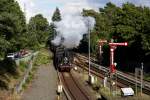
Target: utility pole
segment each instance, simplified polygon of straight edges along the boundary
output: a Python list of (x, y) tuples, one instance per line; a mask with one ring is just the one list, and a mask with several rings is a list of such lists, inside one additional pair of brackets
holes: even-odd
[(91, 75), (91, 68), (90, 63), (91, 65), (90, 58), (91, 58), (90, 55), (91, 54), (90, 47), (90, 41), (91, 43), (90, 38), (90, 27), (89, 20), (87, 24), (88, 26), (88, 30), (89, 42), (88, 46), (89, 58), (89, 73), (88, 71), (89, 77), (88, 76), (89, 80), (89, 83), (92, 84), (94, 83), (94, 76)]
[(88, 30), (89, 42), (88, 46), (89, 58), (89, 74), (88, 72), (90, 78), (91, 73), (90, 72), (90, 31), (89, 26), (90, 28), (89, 24), (89, 20), (87, 24), (88, 24)]

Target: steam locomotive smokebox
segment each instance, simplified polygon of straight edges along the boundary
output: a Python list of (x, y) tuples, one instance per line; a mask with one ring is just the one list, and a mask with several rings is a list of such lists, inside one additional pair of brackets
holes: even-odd
[(95, 79), (93, 75), (89, 75), (89, 82), (90, 84), (94, 84), (95, 83)]

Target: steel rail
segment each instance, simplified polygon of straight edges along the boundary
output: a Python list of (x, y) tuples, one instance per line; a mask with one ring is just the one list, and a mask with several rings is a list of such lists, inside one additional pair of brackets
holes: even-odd
[(66, 90), (70, 96), (71, 98), (71, 100), (90, 100), (89, 96), (88, 95), (85, 91), (84, 89), (83, 91), (83, 88), (79, 86), (79, 85), (75, 79), (72, 75), (71, 73), (66, 73), (62, 72), (60, 73), (61, 79), (62, 81), (64, 86), (66, 89)]
[[(123, 83), (127, 84), (127, 81), (129, 85), (130, 84), (134, 85), (135, 83), (135, 78), (133, 76), (129, 75), (126, 74), (120, 71), (116, 71), (117, 75), (117, 79), (118, 78), (123, 81)], [(94, 68), (99, 71), (101, 70), (102, 71), (105, 73), (106, 73), (110, 70), (109, 69), (103, 66), (97, 65), (99, 64), (93, 63), (91, 60), (91, 64), (92, 68)], [(150, 94), (150, 83), (145, 81), (144, 80), (144, 85), (143, 90), (144, 88), (144, 93), (149, 94)], [(76, 56), (81, 60), (79, 61), (85, 60), (82, 62), (87, 63), (88, 63), (87, 60), (88, 58), (82, 55), (78, 54)], [(141, 83), (139, 79), (137, 81), (138, 86), (140, 86)]]

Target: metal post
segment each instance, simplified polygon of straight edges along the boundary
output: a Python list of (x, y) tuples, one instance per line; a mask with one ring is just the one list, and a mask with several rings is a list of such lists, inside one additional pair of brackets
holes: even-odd
[(141, 95), (142, 97), (142, 93), (143, 83), (143, 63), (141, 63)]
[(116, 94), (117, 96), (117, 70), (115, 74), (116, 74), (116, 82), (115, 82)]
[(89, 77), (91, 75), (90, 70), (90, 33), (89, 24), (89, 20), (88, 22), (88, 30), (89, 42), (89, 47), (88, 45), (89, 49), (88, 47), (89, 51)]
[[(112, 81), (113, 74), (114, 60), (114, 50), (113, 46), (110, 46), (110, 92), (113, 92), (113, 88), (112, 84), (113, 80)], [(111, 42), (113, 42), (113, 39), (111, 39)]]
[[(115, 73), (115, 90), (117, 96), (117, 70)], [(115, 62), (114, 64), (116, 68), (117, 64), (117, 63)]]
[(100, 45), (99, 47), (99, 51), (100, 55), (99, 54), (100, 65), (102, 62), (102, 46)]
[(114, 73), (114, 48), (112, 46), (110, 49), (110, 72), (113, 73)]
[(100, 57), (102, 54), (102, 46), (101, 45), (99, 46), (100, 50), (99, 53), (100, 51)]
[(137, 94), (137, 69), (135, 67), (135, 86), (136, 96)]
[(110, 95), (112, 92), (112, 75), (110, 71)]

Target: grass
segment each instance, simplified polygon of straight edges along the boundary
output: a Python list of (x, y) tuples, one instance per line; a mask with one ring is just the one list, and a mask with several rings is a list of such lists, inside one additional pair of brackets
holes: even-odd
[(35, 57), (34, 66), (37, 66), (50, 63), (51, 59), (51, 55), (49, 51), (46, 49), (41, 49), (38, 54), (36, 58)]
[(27, 62), (21, 61), (20, 61), (20, 66), (19, 67), (21, 72), (24, 72), (27, 67)]
[(26, 89), (33, 79), (34, 78), (34, 74), (35, 70), (31, 72), (30, 72), (25, 84), (24, 83), (22, 87), (24, 88), (22, 89)]

